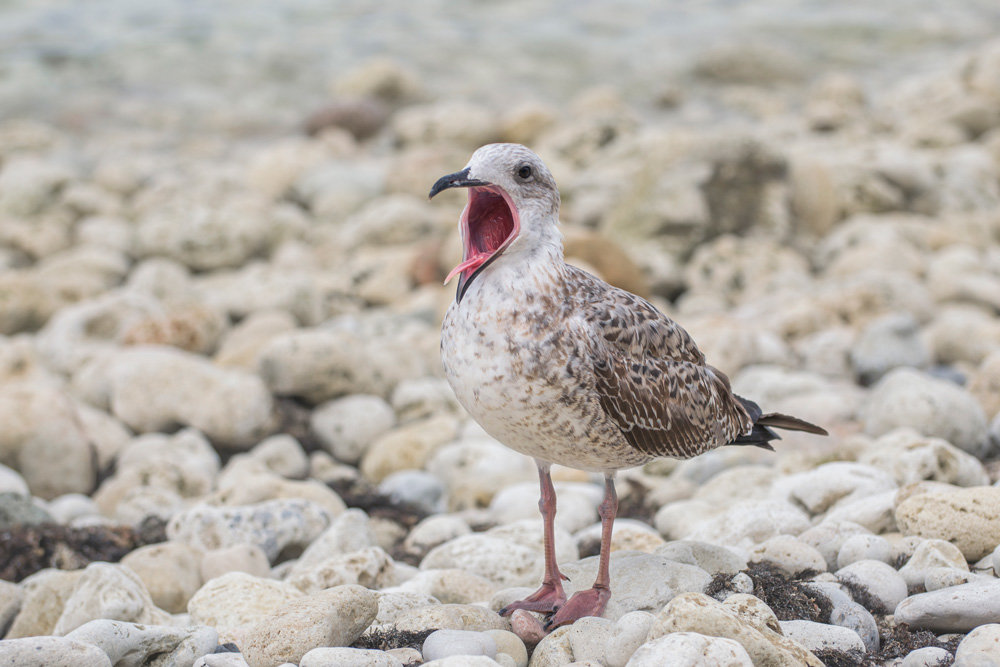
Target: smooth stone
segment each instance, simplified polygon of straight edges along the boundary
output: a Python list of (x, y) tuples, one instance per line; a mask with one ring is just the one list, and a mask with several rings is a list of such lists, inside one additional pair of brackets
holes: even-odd
[(270, 573), (270, 564), (265, 553), (260, 547), (250, 544), (237, 544), (232, 546), (215, 549), (205, 552), (199, 564), (199, 569), (202, 581), (207, 582), (229, 572), (242, 572), (257, 577), (268, 577)]
[(309, 460), (300, 443), (293, 436), (286, 434), (277, 434), (264, 439), (246, 454), (237, 456), (245, 456), (251, 460), (259, 461), (269, 470), (283, 477), (293, 479), (301, 479), (307, 476), (309, 468)]
[(930, 630), (936, 632), (968, 632), (978, 626), (993, 622), (1000, 617), (1000, 581), (995, 580), (986, 582), (974, 582), (911, 596), (901, 602), (895, 609), (894, 616), (898, 623), (905, 623), (914, 628)]
[(836, 569), (839, 551), (845, 541), (852, 536), (870, 534), (868, 530), (861, 525), (848, 521), (822, 521), (814, 526), (802, 532), (797, 536), (799, 540), (817, 549), (823, 556), (830, 570)]
[(925, 572), (924, 581), (924, 589), (928, 592), (967, 583), (978, 580), (987, 581), (991, 579), (990, 575), (976, 573), (957, 569), (941, 567), (942, 568), (930, 568)]
[(27, 483), (24, 479), (17, 471), (0, 463), (0, 495), (9, 493), (24, 496), (30, 496), (29, 488)]
[(615, 627), (615, 622), (604, 618), (596, 617), (584, 617), (574, 622), (571, 626), (571, 630), (568, 636), (571, 649), (575, 661), (584, 661), (588, 660), (600, 663), (604, 659), (606, 648), (610, 643), (612, 633)]
[(726, 665), (732, 667), (750, 667), (754, 664), (744, 647), (732, 639), (708, 636), (694, 632), (674, 632), (643, 644), (633, 654), (625, 667), (714, 667), (718, 665)]
[(916, 592), (924, 585), (927, 574), (932, 570), (938, 568), (945, 568), (967, 572), (969, 568), (964, 556), (956, 546), (943, 540), (933, 539), (928, 539), (920, 542), (905, 565), (899, 569), (899, 574), (905, 579), (909, 592)]
[(835, 574), (841, 582), (847, 582), (862, 587), (865, 591), (879, 602), (884, 613), (888, 613), (907, 597), (907, 584), (903, 577), (891, 566), (881, 561), (871, 560), (860, 560), (839, 570)]
[[(434, 452), (452, 442), (459, 431), (456, 417), (445, 415), (440, 415), (423, 420), (396, 427), (384, 433), (372, 442), (360, 462), (359, 469), (365, 478), (374, 482), (380, 482), (394, 472), (410, 469), (424, 469)], [(454, 489), (449, 488), (449, 496), (454, 499)]]
[(300, 660), (298, 667), (403, 667), (403, 662), (383, 651), (342, 647), (318, 647), (307, 652)]
[(249, 667), (241, 653), (213, 653), (201, 657), (197, 659), (192, 667)]
[(25, 596), (25, 592), (19, 585), (4, 580), (0, 580), (0, 639), (4, 636), (22, 607)]
[(481, 632), (461, 630), (441, 629), (432, 633), (424, 640), (421, 651), (424, 660), (434, 660), (456, 655), (484, 655), (491, 658), (495, 658), (498, 652), (496, 643), (491, 636)]
[(945, 649), (938, 647), (925, 647), (909, 652), (903, 659), (899, 667), (939, 667), (948, 664), (952, 661), (953, 657), (951, 653)]
[(655, 550), (654, 554), (664, 556), (673, 561), (697, 566), (711, 574), (720, 574), (735, 575), (747, 567), (747, 559), (734, 551), (723, 546), (702, 542), (687, 540), (675, 540), (667, 543)]
[(269, 560), (273, 561), (285, 547), (298, 545), (305, 546), (309, 544), (327, 528), (331, 521), (330, 514), (317, 504), (306, 500), (282, 499), (268, 501), (246, 506), (230, 507), (216, 507), (200, 505), (174, 515), (167, 527), (168, 539), (181, 541), (206, 551), (245, 543), (254, 544), (264, 551)]
[[(456, 510), (488, 506), (500, 524), (519, 519), (537, 517), (537, 472), (530, 469), (535, 466), (531, 460), (490, 438), (464, 438), (452, 443), (445, 443), (430, 454), (426, 462), (426, 470), (439, 478), (446, 485), (450, 510)], [(556, 482), (556, 494), (567, 499), (556, 516), (556, 523), (571, 533), (594, 519), (583, 523), (582, 518), (585, 511), (573, 492), (560, 492), (561, 483)], [(526, 496), (512, 497), (510, 489), (521, 483), (534, 490)], [(536, 501), (534, 514), (529, 508), (532, 496)], [(558, 516), (564, 513), (563, 521)], [(595, 509), (591, 516), (597, 516)]]
[(872, 436), (881, 436), (898, 427), (910, 427), (928, 436), (940, 438), (973, 455), (985, 454), (988, 447), (986, 415), (971, 394), (950, 382), (938, 379), (910, 368), (897, 368), (884, 376), (873, 388), (865, 409), (865, 431)]
[(125, 555), (120, 562), (138, 575), (157, 606), (171, 613), (181, 613), (186, 611), (188, 600), (201, 587), (200, 564), (202, 552), (183, 543), (170, 541), (141, 547)]
[(439, 413), (459, 413), (461, 408), (448, 382), (442, 378), (430, 377), (406, 379), (397, 384), (392, 393), (390, 402), (396, 414), (402, 422), (425, 418)]
[(189, 599), (188, 608), (192, 621), (216, 628), (225, 640), (231, 639), (232, 633), (239, 627), (255, 623), (293, 601), (303, 597), (303, 593), (288, 583), (263, 577), (258, 577), (234, 570), (208, 581)]
[(430, 629), (447, 629), (473, 631), (498, 630), (508, 630), (507, 622), (495, 612), (480, 606), (468, 604), (443, 604), (412, 609), (400, 614), (396, 620), (396, 627), (402, 631), (418, 632)]
[(503, 655), (509, 656), (513, 662), (515, 667), (527, 667), (528, 663), (528, 656), (527, 649), (523, 641), (516, 635), (512, 632), (505, 630), (487, 630), (482, 633), (493, 639), (497, 647), (497, 655), (496, 659), (500, 660)]
[[(629, 612), (638, 611), (656, 612), (678, 594), (704, 591), (712, 579), (710, 574), (696, 566), (676, 562), (661, 555), (636, 552), (613, 552), (610, 557), (611, 595), (602, 617), (615, 620)], [(564, 563), (560, 569), (571, 581), (563, 583), (567, 595), (589, 587), (596, 578), (599, 556), (594, 556), (576, 562)]]
[(4, 640), (0, 642), (0, 664), (12, 667), (111, 667), (113, 664), (106, 653), (93, 644), (77, 641), (63, 637), (39, 636)]
[(410, 530), (403, 542), (403, 548), (407, 553), (422, 557), (435, 547), (461, 536), (471, 534), (472, 530), (466, 521), (460, 517), (452, 515), (434, 515), (422, 520)]
[(93, 619), (108, 619), (147, 624), (167, 624), (170, 619), (168, 614), (155, 606), (140, 578), (126, 566), (101, 562), (93, 562), (86, 567), (77, 582), (72, 593), (67, 600), (52, 632), (56, 635), (64, 635)]
[(363, 457), (368, 448), (377, 438), (391, 429), (397, 423), (394, 409), (380, 396), (356, 394), (323, 403), (315, 408), (310, 417), (310, 428), (325, 450), (341, 462), (355, 464)]
[(615, 623), (609, 641), (604, 648), (604, 662), (607, 667), (624, 667), (639, 647), (644, 644), (655, 617), (652, 613), (640, 611), (625, 613)]
[(497, 590), (497, 585), (488, 579), (464, 570), (452, 568), (421, 570), (397, 587), (398, 591), (429, 595), (444, 603), (465, 604), (482, 602), (491, 598)]
[(505, 539), (484, 534), (472, 534), (458, 537), (434, 548), (424, 557), (420, 564), (421, 569), (459, 568), (483, 577), (502, 587), (530, 585), (541, 578), (542, 563), (540, 559), (540, 550)]
[(363, 510), (351, 508), (336, 516), (325, 530), (311, 541), (295, 563), (292, 573), (304, 572), (333, 556), (355, 552), (359, 550), (377, 545), (377, 538), (371, 526), (369, 517)]
[(395, 590), (377, 591), (378, 601), (378, 612), (371, 628), (375, 628), (393, 625), (398, 617), (405, 611), (421, 607), (442, 604), (439, 600), (431, 595)]
[[(572, 533), (585, 529), (597, 520), (597, 505), (601, 500), (594, 485), (569, 482), (556, 482), (554, 486), (556, 490), (558, 507), (555, 522), (558, 527)], [(524, 519), (535, 519), (539, 516), (538, 505), (538, 481), (511, 484), (497, 491), (490, 501), (490, 512), (501, 525)]]
[[(421, 663), (422, 667), (509, 667), (513, 665), (513, 662), (506, 664), (490, 658), (486, 656), (450, 656), (428, 662)], [(499, 658), (505, 657), (500, 654)]]
[(891, 558), (891, 547), (888, 541), (878, 535), (855, 535), (846, 539), (839, 550), (837, 558), (837, 567), (842, 568), (862, 560), (875, 560), (888, 563)]
[(815, 548), (789, 535), (777, 535), (754, 547), (750, 552), (750, 562), (769, 562), (775, 564), (788, 574), (793, 576), (805, 571), (824, 572), (827, 568), (827, 564), (822, 554)]
[(742, 617), (730, 606), (726, 606), (705, 595), (697, 593), (687, 593), (675, 597), (657, 615), (647, 637), (649, 641), (678, 632), (694, 632), (710, 636), (729, 638), (741, 644), (755, 664), (786, 665), (790, 667), (805, 664), (814, 667), (822, 667), (822, 663), (802, 646), (782, 636), (779, 630), (760, 626), (751, 619)]
[(206, 626), (180, 627), (131, 623), (102, 619), (86, 623), (67, 634), (66, 638), (96, 645), (111, 658), (113, 664), (174, 665), (192, 664), (199, 657), (212, 652), (218, 644), (218, 635), (215, 629)]
[(814, 653), (822, 651), (835, 651), (860, 664), (866, 652), (866, 647), (860, 636), (852, 630), (838, 625), (831, 625), (804, 620), (794, 620), (790, 621), (780, 621), (780, 626), (784, 636), (797, 642)]
[[(654, 528), (638, 520), (626, 519), (617, 519), (615, 524), (611, 542), (611, 550), (616, 551), (637, 551), (651, 554), (666, 543)], [(582, 552), (596, 553), (599, 549), (602, 531), (602, 525), (599, 521), (575, 533), (574, 536), (578, 549)]]
[(901, 366), (921, 368), (926, 366), (930, 360), (929, 351), (920, 338), (920, 325), (910, 313), (890, 313), (874, 320), (864, 327), (851, 349), (850, 358), (854, 371), (863, 384), (867, 385), (878, 380), (888, 371)]
[(876, 534), (895, 531), (897, 528), (894, 514), (895, 504), (898, 497), (898, 491), (894, 489), (878, 493), (843, 504), (839, 504), (826, 513), (823, 517), (823, 521), (848, 521), (859, 525)]
[(306, 653), (315, 648), (329, 646), (350, 646), (375, 619), (378, 608), (377, 597), (374, 592), (355, 585), (348, 585), (325, 590), (292, 601), (275, 610), (244, 631), (245, 641), (241, 646), (244, 657), (251, 667), (270, 667), (281, 662), (299, 662)]
[(946, 540), (956, 545), (968, 560), (977, 561), (993, 551), (1000, 542), (1000, 487), (990, 486), (981, 486), (960, 489), (948, 494), (933, 493), (913, 495), (899, 503), (896, 509), (896, 520), (903, 534), (914, 534), (922, 537)]
[(47, 505), (47, 509), (55, 521), (62, 524), (70, 524), (78, 520), (89, 520), (101, 516), (99, 508), (91, 498), (82, 494), (71, 493), (60, 496), (50, 501)]
[(802, 510), (788, 502), (769, 499), (740, 503), (705, 521), (683, 538), (745, 548), (749, 548), (777, 535), (783, 534), (798, 535), (810, 527), (809, 517)]
[(986, 660), (996, 660), (1000, 654), (1000, 623), (989, 623), (977, 627), (967, 634), (959, 644), (955, 653), (955, 665), (961, 666), (966, 665), (971, 666), (988, 664)]
[(378, 487), (378, 491), (387, 496), (396, 504), (410, 506), (429, 514), (443, 513), (447, 507), (447, 494), (445, 486), (437, 477), (428, 472), (416, 470), (403, 470), (391, 474), (381, 481)]
[(560, 667), (571, 664), (574, 660), (569, 637), (571, 626), (561, 626), (543, 637), (534, 648), (529, 667)]
[(112, 413), (129, 427), (139, 432), (160, 432), (179, 424), (196, 428), (214, 441), (238, 448), (245, 448), (256, 443), (275, 428), (272, 396), (260, 377), (239, 369), (221, 369), (202, 357), (173, 348), (148, 346), (128, 349), (116, 353), (108, 368), (108, 394)]
[(24, 579), (19, 586), (24, 595), (20, 610), (15, 617), (10, 628), (5, 636), (9, 639), (45, 635), (52, 635), (55, 625), (63, 611), (66, 602), (71, 596), (79, 579), (83, 574), (83, 570), (67, 571), (52, 569), (44, 569)]

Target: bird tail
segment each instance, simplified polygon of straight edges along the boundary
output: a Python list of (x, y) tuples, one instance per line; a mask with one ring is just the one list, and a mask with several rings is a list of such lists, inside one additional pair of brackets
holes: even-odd
[(771, 413), (763, 414), (759, 406), (751, 400), (737, 396), (737, 398), (747, 410), (752, 419), (754, 424), (750, 433), (739, 436), (730, 444), (737, 445), (752, 445), (774, 451), (769, 441), (781, 439), (780, 435), (773, 430), (773, 428), (805, 432), (825, 436), (829, 433), (823, 428), (801, 419), (779, 413)]

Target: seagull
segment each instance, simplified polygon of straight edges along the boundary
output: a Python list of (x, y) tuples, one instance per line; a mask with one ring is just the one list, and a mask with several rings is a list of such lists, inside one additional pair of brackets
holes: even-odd
[[(544, 579), (537, 592), (500, 610), (502, 616), (522, 609), (547, 615), (544, 631), (603, 613), (611, 594), (609, 570), (611, 536), (618, 503), (614, 483), (615, 472), (661, 457), (687, 459), (724, 445), (753, 445), (774, 450), (768, 442), (780, 438), (774, 427), (826, 436), (826, 430), (792, 416), (763, 412), (755, 402), (733, 394), (727, 375), (709, 365), (688, 332), (645, 300), (565, 262), (558, 223), (560, 196), (551, 172), (534, 152), (519, 144), (488, 144), (475, 151), (465, 169), (438, 179), (429, 192), (430, 198), (450, 188), (466, 188), (469, 197), (459, 222), (464, 257), (444, 281), (458, 277), (456, 295), (442, 321), (441, 354), (446, 377), (463, 407), (494, 439), (536, 460), (540, 484), (539, 508), (543, 519)], [(604, 497), (598, 509), (602, 527), (598, 573), (593, 587), (566, 598), (554, 548), (555, 493), (550, 472), (553, 463), (604, 474)]]

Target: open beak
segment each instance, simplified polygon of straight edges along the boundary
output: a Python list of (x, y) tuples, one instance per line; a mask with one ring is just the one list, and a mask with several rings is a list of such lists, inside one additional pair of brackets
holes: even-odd
[(430, 199), (445, 189), (460, 187), (469, 188), (469, 200), (460, 218), (460, 229), (463, 246), (463, 261), (451, 270), (445, 280), (446, 285), (455, 275), (459, 276), (456, 298), (459, 302), (477, 275), (491, 262), (502, 253), (519, 234), (520, 222), (516, 207), (510, 196), (503, 188), (481, 180), (470, 178), (470, 168), (442, 177), (434, 184), (429, 194)]

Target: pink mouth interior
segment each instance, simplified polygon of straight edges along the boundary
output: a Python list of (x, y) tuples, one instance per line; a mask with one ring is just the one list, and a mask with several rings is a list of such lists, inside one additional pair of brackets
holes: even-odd
[(516, 237), (519, 230), (519, 220), (515, 208), (508, 195), (500, 188), (487, 186), (470, 188), (468, 204), (463, 212), (461, 222), (464, 248), (463, 261), (450, 271), (445, 281), (446, 285), (455, 275), (460, 273), (469, 275), (502, 250)]

